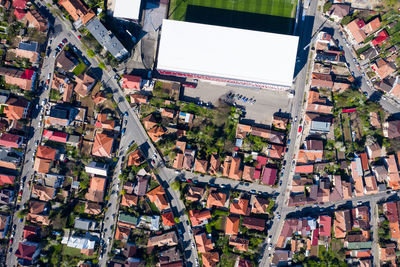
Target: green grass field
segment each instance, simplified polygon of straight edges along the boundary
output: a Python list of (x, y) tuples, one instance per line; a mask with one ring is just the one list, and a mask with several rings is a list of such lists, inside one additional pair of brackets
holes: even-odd
[(296, 10), (296, 6), (297, 2), (296, 0), (185, 0), (171, 0), (169, 13), (170, 19), (177, 20), (185, 20), (186, 16), (186, 10), (188, 5), (200, 6), (212, 8), (217, 8), (221, 9), (260, 14), (274, 16), (289, 18), (294, 18)]

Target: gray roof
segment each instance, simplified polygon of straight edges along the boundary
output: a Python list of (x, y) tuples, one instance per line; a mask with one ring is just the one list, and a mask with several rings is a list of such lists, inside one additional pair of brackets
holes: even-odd
[(144, 196), (146, 193), (149, 180), (149, 177), (145, 176), (139, 176), (138, 174), (137, 179), (137, 183), (134, 189), (134, 193), (139, 196)]
[(84, 231), (93, 230), (96, 228), (96, 222), (92, 220), (84, 219), (80, 218), (76, 218), (75, 220), (74, 227), (75, 229), (86, 230)]
[(36, 52), (38, 51), (38, 43), (36, 42), (20, 42), (18, 48), (19, 49), (27, 51)]
[(4, 148), (0, 148), (0, 160), (3, 161), (12, 163), (17, 164), (19, 164), (21, 158), (13, 151), (9, 149)]
[(68, 135), (68, 139), (67, 142), (69, 143), (78, 144), (80, 141), (80, 136), (76, 135), (70, 135), (72, 134)]
[(327, 132), (331, 131), (330, 130), (331, 123), (327, 122), (319, 121), (312, 121), (311, 126), (311, 131)]
[(112, 33), (113, 32), (108, 31), (102, 23), (96, 18), (92, 20), (86, 26), (89, 31), (94, 37), (103, 47), (105, 49), (112, 54), (112, 56), (118, 59), (122, 59), (128, 56), (130, 54), (127, 50), (122, 44)]

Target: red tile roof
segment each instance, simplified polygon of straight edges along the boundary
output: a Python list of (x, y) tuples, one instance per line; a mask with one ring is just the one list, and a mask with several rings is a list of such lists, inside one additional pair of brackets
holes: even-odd
[(295, 171), (295, 173), (313, 173), (313, 166), (312, 164), (310, 165), (306, 165), (296, 166)]
[(386, 30), (382, 30), (375, 39), (372, 40), (372, 44), (375, 46), (380, 45), (389, 37), (388, 32), (387, 34)]
[(131, 89), (140, 90), (141, 78), (142, 77), (131, 75), (124, 75), (122, 79), (122, 88), (127, 89)]
[(166, 212), (168, 213), (163, 213), (161, 216), (163, 223), (166, 226), (171, 226), (175, 225), (175, 222), (174, 217), (172, 212)]
[(15, 255), (19, 258), (30, 260), (32, 260), (32, 258), (38, 247), (37, 243), (25, 242), (20, 242), (17, 250), (15, 253)]
[(45, 129), (43, 132), (43, 137), (44, 137), (52, 141), (64, 143), (68, 142), (67, 141), (68, 134), (66, 133), (54, 131), (52, 131)]
[(54, 160), (56, 156), (57, 150), (46, 146), (40, 146), (37, 148), (37, 152), (36, 156), (43, 159)]
[(20, 136), (7, 133), (3, 133), (0, 137), (0, 146), (2, 146), (10, 148), (19, 148), (20, 144), (21, 143), (23, 138)]
[(6, 184), (14, 184), (15, 177), (13, 176), (8, 175), (0, 174), (0, 186), (2, 186)]
[(320, 216), (319, 219), (319, 232), (320, 236), (325, 236), (330, 237), (331, 235), (331, 224), (332, 220), (330, 216)]
[(14, 14), (18, 20), (22, 20), (25, 16), (26, 15), (26, 11), (25, 11), (22, 9), (17, 8), (14, 10)]
[(12, 1), (12, 5), (14, 8), (25, 9), (26, 7), (26, 5), (28, 1), (26, 0), (14, 0)]
[(263, 170), (263, 172), (261, 182), (268, 185), (274, 185), (277, 178), (277, 172), (278, 170), (273, 168), (265, 167)]

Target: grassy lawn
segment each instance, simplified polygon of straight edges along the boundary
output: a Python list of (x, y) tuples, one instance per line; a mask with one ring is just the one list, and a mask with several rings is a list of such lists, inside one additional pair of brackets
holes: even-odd
[(170, 13), (171, 19), (180, 20), (184, 20), (186, 11), (188, 5), (192, 5), (199, 6), (238, 11), (283, 17), (292, 18), (294, 17), (296, 8), (296, 1), (288, 0), (190, 0), (186, 1), (180, 0), (172, 0), (170, 6)]
[(79, 249), (68, 247), (65, 245), (64, 244), (62, 254), (66, 256), (75, 257), (73, 258), (88, 259), (96, 259), (98, 255), (88, 256), (81, 254), (80, 249)]
[(51, 89), (50, 94), (50, 100), (54, 101), (58, 101), (61, 97), (61, 95), (59, 91), (54, 89)]
[(79, 76), (81, 74), (86, 70), (87, 66), (82, 62), (81, 62), (74, 68), (73, 73), (75, 76)]

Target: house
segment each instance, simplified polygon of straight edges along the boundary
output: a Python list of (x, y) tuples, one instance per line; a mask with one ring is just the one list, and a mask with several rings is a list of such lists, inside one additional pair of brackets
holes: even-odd
[(181, 169), (183, 168), (184, 154), (182, 153), (177, 153), (173, 163), (173, 168), (177, 169)]
[(130, 102), (134, 104), (145, 104), (149, 102), (149, 97), (146, 95), (145, 95), (138, 93), (134, 93), (136, 94), (131, 94), (130, 97)]
[(43, 137), (51, 141), (62, 143), (67, 143), (68, 134), (63, 132), (53, 131), (45, 129), (44, 129), (43, 133)]
[(252, 127), (251, 132), (250, 134), (253, 135), (261, 137), (272, 143), (283, 145), (285, 140), (286, 136), (284, 133), (268, 129), (265, 129), (257, 127)]
[(16, 18), (20, 21), (22, 21), (24, 18), (26, 14), (26, 11), (22, 9), (17, 8), (14, 10), (14, 14)]
[(375, 47), (372, 46), (366, 50), (359, 55), (362, 60), (366, 60), (370, 61), (374, 59), (374, 58), (378, 56), (378, 53)]
[(23, 239), (28, 240), (30, 240), (38, 236), (40, 228), (41, 227), (38, 227), (30, 225), (25, 225), (23, 229)]
[(69, 14), (75, 22), (78, 22), (78, 25), (82, 24), (84, 25), (89, 21), (95, 16), (94, 12), (89, 9), (79, 0), (59, 0), (59, 5), (61, 5)]
[(18, 248), (15, 253), (15, 255), (23, 265), (31, 265), (35, 263), (38, 258), (40, 251), (39, 244), (34, 242), (28, 241), (22, 241), (24, 242), (19, 242), (18, 247)]
[(171, 211), (169, 212), (163, 213), (161, 216), (164, 226), (174, 226), (175, 224), (174, 216), (172, 212)]
[(199, 253), (204, 253), (209, 252), (214, 249), (213, 243), (212, 242), (210, 238), (208, 238), (206, 233), (201, 233), (203, 234), (197, 234), (194, 236), (197, 247)]
[(345, 28), (353, 38), (357, 44), (362, 43), (365, 39), (367, 36), (363, 30), (362, 29), (365, 25), (364, 21), (359, 19), (355, 19), (345, 26)]
[(201, 211), (195, 210), (189, 210), (189, 218), (193, 227), (198, 226), (203, 224), (208, 222), (206, 221), (212, 217), (211, 214), (210, 210), (205, 210)]
[(234, 246), (237, 250), (242, 251), (247, 251), (248, 249), (249, 241), (248, 239), (240, 238), (236, 236), (231, 236), (229, 239), (229, 245), (230, 245)]
[(1, 239), (6, 238), (6, 234), (8, 230), (10, 220), (10, 216), (6, 215), (0, 214), (0, 237)]
[(91, 161), (86, 167), (85, 165), (85, 172), (87, 172), (89, 174), (106, 177), (108, 174), (108, 167), (107, 163)]
[(147, 247), (152, 247), (159, 246), (157, 247), (170, 246), (174, 246), (178, 245), (178, 239), (175, 231), (171, 231), (162, 234), (149, 237), (147, 245)]
[(247, 125), (239, 123), (237, 125), (236, 134), (236, 138), (242, 139), (246, 137), (247, 135), (251, 133), (251, 131), (252, 127), (249, 125)]
[(1, 189), (0, 190), (0, 205), (8, 205), (12, 203), (13, 201), (14, 192), (15, 191), (3, 188)]
[(55, 188), (47, 187), (48, 186), (43, 186), (36, 184), (35, 183), (32, 187), (32, 195), (42, 201), (44, 201), (46, 202), (51, 200), (54, 199), (56, 191)]
[(369, 194), (374, 194), (378, 193), (377, 181), (373, 175), (368, 175), (364, 177), (365, 186), (364, 191), (365, 189), (364, 193), (368, 195)]
[(231, 157), (231, 159), (229, 171), (228, 177), (232, 179), (239, 180), (240, 180), (242, 175), (242, 171), (240, 170), (241, 160), (239, 157)]
[(38, 62), (39, 58), (39, 46), (37, 42), (21, 42), (18, 44), (18, 48), (9, 51), (15, 53), (15, 56), (19, 58), (24, 58), (29, 60), (29, 62), (33, 64)]
[(387, 40), (389, 37), (389, 35), (386, 30), (381, 30), (383, 31), (380, 31), (377, 35), (372, 41), (372, 45), (375, 47), (379, 45), (379, 46), (383, 44), (383, 42)]
[(179, 112), (178, 118), (182, 121), (189, 124), (193, 122), (194, 116), (194, 115), (189, 113), (183, 112)]
[(110, 158), (111, 156), (112, 151), (114, 142), (114, 138), (105, 133), (101, 133), (97, 132), (95, 136), (95, 140), (92, 149), (92, 155), (95, 156), (102, 157), (106, 157)]
[(96, 83), (96, 80), (92, 77), (86, 73), (75, 77), (76, 86), (74, 87), (74, 91), (81, 97), (86, 97), (91, 91)]
[(389, 187), (390, 187), (394, 190), (398, 190), (400, 187), (400, 177), (397, 166), (396, 161), (394, 155), (389, 155), (387, 159), (386, 157), (384, 160), (384, 163), (388, 171), (387, 182)]
[(240, 217), (234, 216), (235, 215), (231, 215), (226, 218), (225, 233), (225, 234), (230, 235), (237, 235), (239, 232)]
[(37, 75), (35, 71), (30, 69), (21, 70), (12, 68), (4, 67), (0, 67), (0, 75), (5, 77), (5, 83), (12, 85), (18, 86), (20, 88), (24, 90), (33, 91), (34, 89), (36, 79), (36, 75)]
[(251, 207), (251, 213), (258, 214), (263, 214), (267, 213), (268, 210), (269, 200), (261, 197), (255, 196), (257, 195), (252, 195), (250, 203)]
[(103, 202), (104, 194), (105, 192), (106, 180), (105, 178), (97, 177), (95, 176), (90, 179), (90, 182), (88, 191), (85, 195), (85, 198), (93, 202)]
[(115, 125), (115, 121), (113, 118), (109, 118), (108, 114), (104, 113), (99, 113), (97, 117), (97, 119), (95, 123), (95, 127), (104, 129), (109, 130), (114, 130)]
[(274, 266), (283, 266), (290, 262), (292, 258), (293, 252), (289, 250), (275, 250), (272, 260), (273, 267)]
[(136, 206), (137, 206), (138, 202), (138, 196), (136, 195), (132, 195), (124, 193), (121, 199), (121, 206), (129, 207)]
[(250, 215), (249, 200), (241, 197), (241, 198), (233, 200), (230, 206), (230, 213), (232, 213), (242, 215), (246, 215), (246, 216)]
[(307, 111), (312, 112), (327, 114), (331, 114), (332, 112), (332, 105), (327, 101), (329, 100), (325, 97), (321, 97), (320, 93), (316, 90), (310, 90), (309, 93), (307, 103), (308, 103), (307, 107)]
[(36, 158), (37, 157), (54, 161), (56, 159), (57, 151), (56, 149), (46, 146), (38, 146), (36, 154)]
[(351, 168), (352, 178), (354, 183), (355, 193), (356, 196), (360, 196), (364, 195), (364, 187), (362, 178), (363, 174), (361, 161), (360, 158), (355, 158), (355, 160), (351, 162)]
[(34, 28), (41, 32), (46, 32), (48, 28), (48, 23), (47, 19), (42, 16), (38, 11), (37, 9), (28, 9), (28, 10), (25, 16), (25, 21), (28, 25), (28, 27)]
[(189, 201), (195, 202), (196, 201), (200, 201), (204, 195), (205, 189), (201, 187), (198, 187), (191, 185), (188, 186), (188, 191), (186, 195), (185, 194), (185, 199)]
[(20, 156), (11, 150), (9, 149), (0, 147), (0, 167), (17, 170), (15, 169), (17, 169), (19, 165), (21, 160)]
[(326, 134), (330, 132), (331, 124), (331, 123), (330, 119), (322, 117), (318, 117), (311, 120), (311, 122), (310, 133), (315, 133)]
[(0, 186), (3, 186), (8, 184), (10, 185), (14, 184), (15, 176), (8, 175), (2, 174), (0, 174)]
[(343, 238), (346, 236), (347, 232), (351, 230), (352, 229), (352, 225), (351, 214), (350, 210), (342, 210), (340, 211), (336, 211), (335, 214), (334, 225), (334, 229), (335, 237), (338, 238)]
[(392, 64), (394, 63), (386, 62), (384, 59), (380, 58), (379, 59), (375, 61), (375, 62), (371, 67), (371, 68), (379, 77), (379, 78), (383, 80), (384, 79), (395, 72), (396, 71), (396, 67)]
[(183, 267), (180, 252), (177, 248), (178, 247), (172, 247), (159, 253), (159, 260), (160, 266), (169, 266), (173, 267), (174, 266), (179, 267)]
[(87, 231), (94, 231), (97, 227), (97, 222), (93, 220), (85, 219), (77, 217), (74, 222), (74, 228), (77, 229)]
[(206, 174), (207, 173), (208, 165), (208, 161), (205, 160), (201, 160), (197, 159), (196, 158), (195, 163), (194, 171), (197, 172)]
[(158, 122), (157, 121), (154, 115), (152, 114), (149, 115), (142, 119), (142, 122), (146, 130), (150, 130), (152, 128), (157, 125)]
[(387, 121), (383, 123), (383, 135), (388, 138), (395, 138), (400, 137), (400, 120), (395, 120), (391, 121)]
[(221, 192), (217, 192), (217, 189), (215, 188), (211, 188), (208, 196), (207, 201), (206, 207), (209, 209), (213, 207), (224, 207), (227, 199), (227, 194)]
[(13, 120), (18, 120), (27, 118), (28, 113), (30, 105), (29, 101), (22, 97), (10, 97), (6, 102), (3, 109), (3, 112), (8, 119)]
[(92, 215), (98, 215), (100, 214), (102, 210), (101, 209), (101, 205), (97, 204), (98, 203), (85, 202), (84, 213)]
[(359, 206), (355, 208), (354, 208), (351, 210), (352, 214), (352, 229), (356, 228), (359, 229), (367, 231), (370, 229), (370, 222), (369, 211), (369, 207), (365, 206)]
[(363, 27), (363, 31), (368, 35), (372, 34), (373, 33), (378, 29), (381, 27), (380, 19), (381, 18), (377, 17), (376, 18), (372, 20)]
[(332, 219), (330, 216), (322, 215), (323, 216), (319, 216), (318, 220), (319, 228), (319, 236), (324, 237), (331, 237), (331, 223)]
[(272, 125), (276, 128), (282, 130), (286, 130), (289, 120), (290, 119), (282, 117), (275, 115), (273, 117)]
[(250, 229), (260, 231), (264, 231), (265, 229), (266, 224), (266, 220), (264, 219), (252, 217), (243, 217), (242, 226), (247, 228)]
[(124, 227), (118, 224), (116, 225), (115, 238), (117, 240), (122, 240), (126, 242), (128, 241), (130, 234), (131, 230), (132, 229), (128, 227)]
[(184, 155), (182, 166), (182, 168), (188, 170), (192, 170), (194, 163), (195, 150), (192, 150), (186, 149)]
[(107, 100), (107, 99), (103, 91), (101, 91), (97, 92), (94, 96), (93, 94), (92, 99), (96, 106), (97, 105), (98, 105), (102, 103), (106, 100)]
[(313, 173), (313, 169), (314, 165), (312, 164), (308, 164), (310, 165), (296, 165), (295, 172), (296, 173)]
[(264, 167), (263, 170), (262, 176), (261, 178), (261, 182), (267, 185), (269, 185), (271, 186), (275, 184), (277, 177), (277, 169), (268, 167)]
[(245, 165), (243, 169), (242, 179), (248, 181), (252, 181), (254, 180), (254, 176), (256, 169), (255, 167), (251, 166)]
[(23, 143), (24, 138), (22, 136), (6, 133), (2, 133), (0, 136), (0, 146), (6, 147), (9, 148), (17, 148), (15, 149), (21, 148), (21, 146)]
[(393, 84), (391, 89), (389, 91), (390, 94), (399, 99), (400, 99), (400, 76), (396, 76), (396, 77)]
[(77, 64), (77, 63), (76, 59), (71, 58), (71, 56), (66, 50), (62, 50), (57, 57), (56, 62), (55, 62), (57, 67), (60, 68), (61, 68), (67, 72), (72, 71), (72, 70)]
[(134, 188), (134, 193), (138, 196), (144, 196), (146, 193), (148, 185), (150, 179), (148, 176), (144, 176), (138, 175), (137, 178), (137, 182)]
[(161, 108), (161, 117), (166, 118), (173, 119), (175, 116), (175, 110), (168, 108)]
[(333, 87), (333, 83), (332, 76), (329, 74), (317, 73), (313, 72), (312, 75), (312, 80), (311, 85), (312, 87), (323, 88), (331, 88)]
[(161, 126), (156, 126), (152, 128), (147, 132), (149, 136), (153, 142), (158, 142), (165, 133), (166, 135), (167, 131)]
[(219, 261), (219, 253), (217, 252), (210, 252), (208, 253), (203, 253), (202, 256), (202, 262), (204, 267), (216, 267)]
[(92, 236), (90, 233), (86, 232), (87, 233), (83, 236), (74, 235), (67, 237), (69, 236), (64, 236), (62, 239), (61, 243), (64, 244), (69, 247), (79, 249), (81, 253), (87, 256), (90, 256), (94, 254), (94, 250), (98, 239), (96, 236)]
[(280, 145), (270, 144), (269, 144), (267, 148), (267, 149), (266, 153), (267, 157), (274, 159), (281, 159), (284, 153), (285, 147)]
[(396, 266), (396, 246), (393, 242), (392, 244), (386, 244), (386, 247), (380, 247), (380, 261), (384, 263), (387, 262), (391, 262), (390, 265), (391, 266)]
[(382, 156), (382, 150), (379, 144), (375, 142), (373, 144), (369, 145), (366, 146), (366, 148), (367, 154), (369, 159), (374, 160), (374, 159)]
[(339, 53), (335, 53), (335, 51), (331, 52), (327, 51), (317, 51), (315, 58), (316, 61), (329, 62), (339, 62), (340, 60), (340, 55)]
[(137, 149), (128, 155), (128, 160), (127, 165), (130, 166), (140, 166), (145, 160), (141, 151), (140, 148), (137, 148)]
[(124, 227), (132, 229), (136, 228), (138, 224), (139, 218), (132, 214), (124, 213), (120, 213), (118, 219), (118, 225)]
[(351, 5), (338, 3), (334, 3), (336, 4), (332, 4), (331, 8), (329, 10), (329, 14), (331, 18), (338, 22), (342, 19), (349, 14)]
[(155, 204), (157, 208), (161, 211), (170, 207), (167, 201), (166, 196), (164, 189), (160, 186), (159, 186), (148, 192), (147, 193), (146, 195), (151, 202)]
[(122, 79), (122, 88), (123, 88), (125, 93), (127, 94), (131, 94), (136, 92), (137, 91), (141, 90), (141, 85), (142, 81), (141, 77), (132, 75), (123, 75)]
[(65, 127), (69, 125), (72, 120), (72, 116), (74, 115), (74, 110), (68, 107), (60, 105), (52, 105), (50, 109), (50, 113), (48, 117), (45, 117), (45, 124), (48, 125), (56, 125), (63, 126)]

